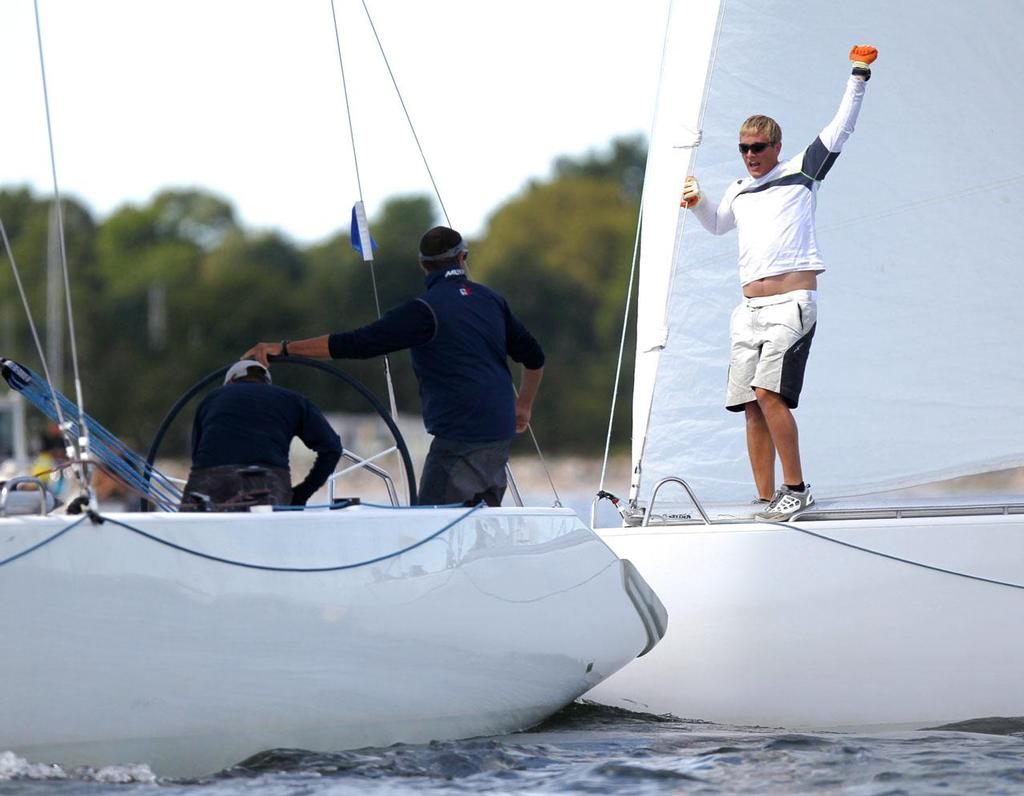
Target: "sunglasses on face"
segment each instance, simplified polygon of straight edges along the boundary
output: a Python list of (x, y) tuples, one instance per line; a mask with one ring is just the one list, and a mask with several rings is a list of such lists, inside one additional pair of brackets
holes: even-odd
[(758, 142), (750, 144), (740, 143), (739, 142), (738, 147), (741, 154), (746, 155), (749, 151), (755, 154), (759, 154), (772, 145), (766, 142)]

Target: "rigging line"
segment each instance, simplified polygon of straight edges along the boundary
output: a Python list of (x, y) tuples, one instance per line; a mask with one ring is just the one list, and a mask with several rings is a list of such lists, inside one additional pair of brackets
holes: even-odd
[(432, 172), (426, 157), (410, 115), (386, 54), (376, 28), (366, 4), (366, 0), (362, 0), (362, 5), (393, 85), (417, 147), (445, 219), (447, 225), (451, 228), (451, 222)]
[[(334, 32), (335, 36), (338, 60), (340, 71), (348, 125), (358, 191), (360, 201), (363, 201), (363, 194), (359, 166), (354, 130), (346, 77), (340, 40), (340, 36), (334, 0), (330, 0)], [(379, 313), (379, 302), (378, 304), (378, 315)]]
[(0, 567), (9, 564), (49, 544), (65, 534), (90, 517), (86, 514), (51, 536), (24, 550), (0, 561)]
[(548, 467), (531, 424), (527, 424), (527, 428), (541, 464), (543, 470), (548, 481), (555, 498), (555, 507), (562, 507), (562, 503), (558, 492), (556, 488), (550, 471)]
[[(527, 423), (527, 428), (543, 470), (548, 481), (555, 498), (555, 507), (562, 507), (563, 505), (549, 469), (536, 436), (533, 430), (531, 423)], [(517, 399), (519, 395), (519, 391), (513, 382), (513, 389)]]
[[(176, 512), (180, 503), (180, 498), (173, 498), (167, 495), (158, 495), (152, 490), (147, 490), (145, 484), (133, 469), (119, 469), (102, 461), (94, 462), (95, 466), (125, 487), (129, 493), (143, 501), (153, 502), (161, 510), (167, 512)], [(38, 473), (37, 477), (72, 467), (76, 462), (70, 461), (61, 464), (43, 473)]]
[[(355, 172), (360, 203), (364, 202), (352, 113), (348, 90), (335, 4), (334, 0), (330, 0), (331, 11), (344, 98)], [(385, 376), (392, 417), (398, 419), (397, 404), (393, 380), (391, 373), (389, 357), (386, 353), (383, 357)], [(370, 259), (369, 264), (372, 288), (378, 320), (382, 317), (379, 293), (375, 272), (374, 261)]]
[(636, 278), (641, 230), (641, 223), (644, 201), (644, 193), (642, 188), (632, 257), (631, 262), (621, 335), (620, 339), (616, 369), (613, 385), (610, 411), (598, 491), (604, 490), (607, 467), (610, 455), (610, 448), (614, 417), (617, 403), (617, 395), (620, 385), (625, 346), (628, 332), (629, 315)]
[(858, 545), (815, 532), (797, 525), (778, 522), (763, 522), (759, 524), (773, 526), (787, 530), (793, 530), (818, 539), (890, 560), (943, 574), (951, 575), (971, 580), (1017, 589), (1024, 590), (1024, 584), (1017, 583), (979, 576), (924, 563)]
[[(613, 425), (622, 368), (629, 321), (629, 313), (638, 265), (638, 257), (645, 201), (646, 178), (641, 192), (626, 300), (615, 375), (613, 385), (609, 418), (599, 483), (598, 492), (604, 491)], [(650, 160), (650, 151), (661, 93), (662, 82), (665, 66), (672, 9), (672, 0), (668, 0), (668, 9), (664, 34), (659, 78), (650, 128), (647, 160)]]
[[(598, 492), (604, 490), (617, 395), (621, 378), (621, 371), (624, 358), (625, 342), (628, 333), (629, 311), (632, 299), (632, 293), (638, 267), (638, 253), (641, 234), (647, 182), (645, 178), (641, 193), (627, 293), (614, 382)], [(645, 167), (650, 162), (651, 146), (653, 142), (655, 125), (661, 96), (668, 46), (673, 0), (668, 0), (665, 30), (659, 72), (659, 77), (648, 139), (648, 149)]]
[(44, 56), (38, 0), (34, 0), (34, 5), (37, 39), (49, 148), (51, 170), (54, 192), (54, 200), (58, 224), (59, 247), (63, 277), (65, 296), (65, 309), (68, 321), (68, 330), (79, 420), (79, 436), (77, 445), (80, 450), (78, 458), (84, 461), (77, 473), (81, 487), (89, 497), (90, 506), (94, 511), (96, 499), (89, 478), (89, 434), (85, 419), (84, 402), (80, 375), (68, 269), (62, 201), (57, 175), (54, 143)]
[(423, 538), (398, 550), (369, 559), (350, 564), (344, 564), (322, 567), (290, 567), (263, 565), (221, 557), (183, 546), (108, 516), (100, 516), (100, 520), (123, 528), (149, 540), (190, 555), (223, 564), (249, 569), (287, 573), (319, 573), (349, 570), (370, 565), (398, 557), (433, 540), (460, 523), (485, 505), (481, 503), (470, 508), (447, 524)]
[[(397, 403), (393, 380), (390, 367), (390, 359), (388, 354), (384, 354), (383, 358), (386, 384), (388, 393), (391, 413), (393, 419), (397, 422), (398, 416)], [(382, 317), (373, 261), (369, 261), (372, 287), (373, 290), (378, 320)], [(403, 472), (402, 479), (406, 478)]]
[[(873, 221), (949, 202), (949, 196), (929, 196), (931, 197), (906, 202), (902, 204), (853, 217), (836, 223), (820, 226), (821, 230), (828, 231), (850, 227), (869, 221)], [(1023, 180), (1024, 175), (1017, 175), (1012, 177), (980, 184), (962, 189), (957, 191), (957, 199), (973, 196), (1008, 187)]]
[(56, 394), (38, 332), (26, 295), (12, 248), (2, 219), (0, 219), (0, 235), (11, 266), (19, 294), (26, 314), (29, 326), (42, 366), (47, 383), (50, 389), (59, 425), (63, 431), (65, 420), (60, 403), (56, 396)]
[[(627, 301), (623, 316), (623, 331), (618, 347), (618, 361), (615, 366), (615, 382), (612, 388), (611, 399), (611, 411), (608, 415), (608, 431), (604, 445), (604, 459), (601, 463), (601, 484), (597, 491), (604, 490), (604, 481), (611, 444), (611, 427), (615, 414), (615, 397), (621, 377), (626, 348), (626, 337), (629, 324), (630, 304), (633, 294), (633, 285), (639, 265), (637, 256), (640, 246), (640, 237), (643, 227), (643, 216), (645, 195), (647, 190), (646, 173), (643, 186), (640, 191), (640, 207), (637, 217), (636, 235), (633, 245), (633, 261), (630, 267), (630, 283), (627, 292)], [(645, 172), (650, 162), (651, 145), (654, 141), (654, 126), (657, 121), (657, 112), (662, 96), (662, 87), (665, 82), (665, 67), (669, 49), (669, 35), (672, 25), (672, 0), (668, 0), (668, 12), (665, 19), (665, 36), (662, 40), (662, 58), (658, 69), (657, 92), (654, 96), (654, 111), (650, 120), (650, 132), (647, 138), (647, 160), (643, 167)], [(639, 475), (636, 479), (636, 487), (639, 492), (640, 482)], [(632, 499), (633, 488), (631, 476), (630, 494)], [(643, 459), (643, 446), (640, 450), (640, 459)], [(646, 429), (644, 429), (644, 440), (646, 445)]]
[[(165, 503), (172, 500), (175, 506), (180, 502), (181, 492), (164, 475), (142, 460), (92, 417), (85, 415), (91, 427), (91, 463), (103, 469), (105, 464), (119, 471), (131, 470), (133, 478), (137, 476), (148, 479), (154, 502)], [(4, 365), (4, 376), (11, 388), (16, 390), (54, 422), (59, 422), (62, 415), (54, 411), (54, 407), (71, 416), (66, 420), (68, 433), (77, 433), (77, 422), (73, 417), (75, 407), (73, 403), (50, 385), (44, 388), (42, 379), (32, 370), (13, 361), (0, 359), (0, 364)], [(69, 456), (69, 463), (74, 462), (73, 457)]]

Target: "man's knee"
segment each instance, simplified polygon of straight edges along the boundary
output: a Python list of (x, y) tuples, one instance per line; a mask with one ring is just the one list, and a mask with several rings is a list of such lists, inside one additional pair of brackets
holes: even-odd
[(757, 398), (757, 403), (765, 423), (771, 426), (783, 418), (794, 419), (790, 404), (782, 394), (762, 388), (754, 387)]
[(769, 390), (765, 388), (755, 386), (753, 389), (755, 394), (758, 407), (762, 409), (766, 406), (773, 406), (784, 402), (780, 393)]

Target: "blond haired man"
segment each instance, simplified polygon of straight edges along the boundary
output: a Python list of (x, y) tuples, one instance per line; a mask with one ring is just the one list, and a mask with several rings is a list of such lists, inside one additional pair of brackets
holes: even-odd
[[(758, 519), (786, 521), (815, 502), (802, 473), (797, 426), (791, 410), (797, 407), (817, 317), (817, 275), (826, 269), (816, 242), (815, 221), (816, 192), (854, 128), (876, 50), (869, 46), (855, 46), (851, 51), (852, 73), (835, 117), (805, 150), (781, 163), (782, 134), (779, 125), (770, 117), (758, 115), (749, 117), (739, 129), (739, 150), (750, 177), (732, 183), (717, 205), (702, 192), (696, 178), (687, 177), (681, 204), (691, 208), (706, 230), (718, 236), (736, 227), (739, 240), (739, 274), (744, 299), (730, 317), (731, 346), (726, 409), (745, 412), (747, 447), (759, 500), (766, 504)], [(775, 455), (782, 465), (783, 485), (775, 489)]]

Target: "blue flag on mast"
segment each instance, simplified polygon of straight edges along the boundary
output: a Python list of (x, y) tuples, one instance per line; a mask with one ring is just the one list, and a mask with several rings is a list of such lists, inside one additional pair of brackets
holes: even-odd
[(363, 260), (368, 262), (373, 260), (373, 251), (377, 250), (377, 245), (370, 234), (363, 204), (361, 200), (353, 205), (352, 211), (350, 237), (352, 248), (362, 256)]

